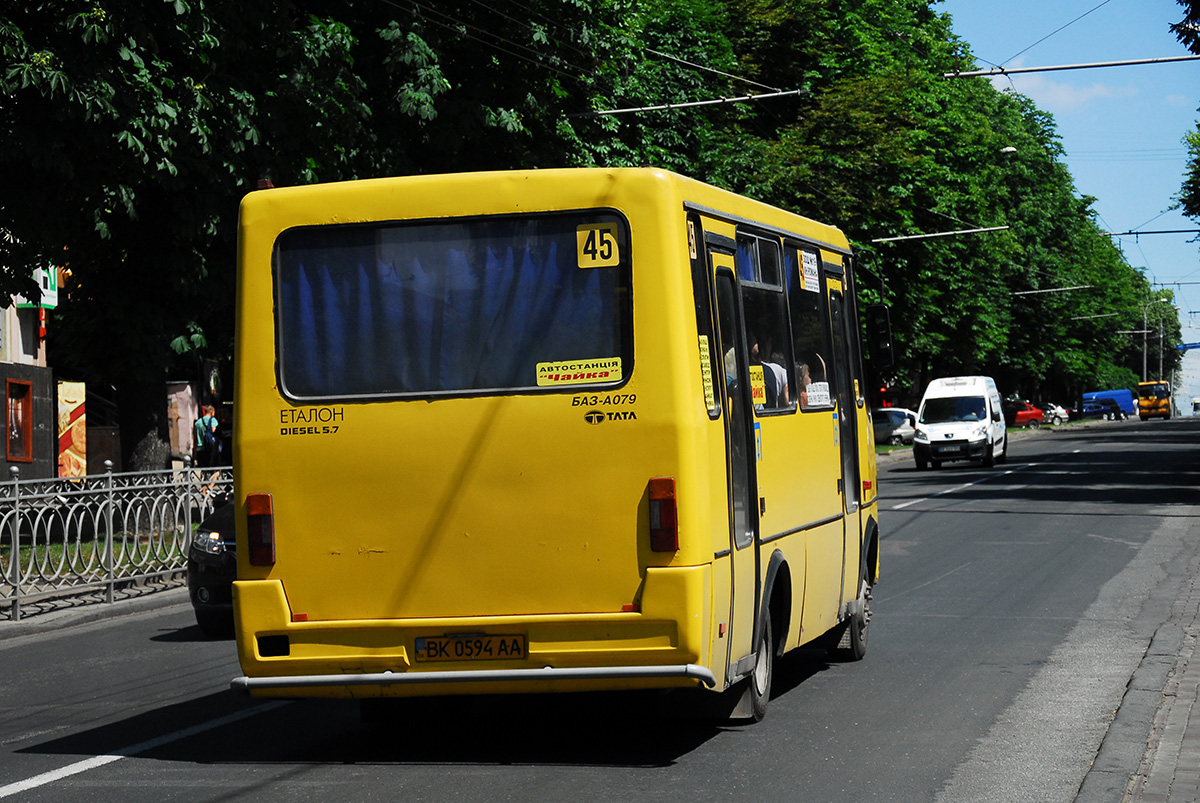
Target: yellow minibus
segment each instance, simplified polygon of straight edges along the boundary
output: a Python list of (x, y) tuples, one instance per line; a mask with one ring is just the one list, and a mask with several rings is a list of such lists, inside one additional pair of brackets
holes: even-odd
[(1138, 408), (1140, 419), (1144, 421), (1152, 417), (1161, 417), (1170, 420), (1172, 413), (1172, 400), (1170, 384), (1165, 381), (1140, 381), (1138, 388), (1139, 395)]
[(246, 196), (240, 210), (234, 435), (239, 579), (233, 584), (237, 643), (242, 672), (232, 685), (256, 696), (355, 698), (670, 688), (729, 689), (735, 716), (759, 720), (765, 713), (776, 656), (815, 640), (851, 661), (864, 656), (879, 554), (876, 471), (859, 330), (879, 333), (879, 354), (891, 350), (885, 314), (861, 321), (855, 299), (855, 258), (842, 232), (661, 169), (542, 170), (391, 178), (262, 190)]

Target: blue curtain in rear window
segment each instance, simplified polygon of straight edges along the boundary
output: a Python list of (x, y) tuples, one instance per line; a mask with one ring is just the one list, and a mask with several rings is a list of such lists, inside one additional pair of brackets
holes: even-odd
[(278, 348), (282, 385), (287, 396), (305, 398), (451, 393), (536, 387), (537, 363), (628, 357), (627, 267), (579, 268), (575, 233), (578, 224), (618, 219), (610, 215), (490, 219), (459, 223), (301, 228), (284, 232), (276, 245)]

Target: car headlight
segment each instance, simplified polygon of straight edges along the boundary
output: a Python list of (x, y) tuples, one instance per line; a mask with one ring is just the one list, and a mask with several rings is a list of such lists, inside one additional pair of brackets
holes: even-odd
[(929, 435), (927, 431), (923, 429), (919, 428), (915, 431), (914, 439), (916, 442), (925, 443), (929, 443)]
[(972, 429), (969, 434), (969, 439), (973, 440), (977, 440), (985, 437), (987, 429), (987, 424), (980, 424)]
[(216, 554), (222, 551), (222, 547), (220, 533), (216, 531), (200, 531), (195, 534), (193, 540), (193, 545), (200, 550), (209, 553)]

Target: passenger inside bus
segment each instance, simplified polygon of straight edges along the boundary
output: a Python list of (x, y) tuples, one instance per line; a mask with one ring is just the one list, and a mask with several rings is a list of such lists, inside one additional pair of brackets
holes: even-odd
[(782, 363), (784, 357), (772, 348), (773, 344), (769, 332), (765, 332), (761, 338), (751, 337), (751, 361), (763, 366), (764, 381), (766, 388), (766, 400), (763, 406), (767, 408), (776, 408), (787, 407), (791, 404), (787, 373)]

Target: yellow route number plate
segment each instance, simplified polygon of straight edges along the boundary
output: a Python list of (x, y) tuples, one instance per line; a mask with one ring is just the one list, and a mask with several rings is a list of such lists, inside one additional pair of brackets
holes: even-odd
[(416, 660), (421, 662), (525, 659), (526, 655), (526, 637), (517, 633), (507, 635), (460, 635), (429, 637), (419, 637), (415, 640)]

